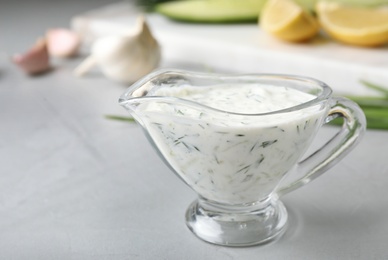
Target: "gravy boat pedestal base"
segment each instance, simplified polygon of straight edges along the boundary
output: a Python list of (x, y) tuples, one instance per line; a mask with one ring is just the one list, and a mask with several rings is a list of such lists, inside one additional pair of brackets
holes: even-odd
[(198, 199), (193, 202), (186, 211), (186, 223), (188, 227), (196, 236), (209, 243), (233, 247), (250, 246), (267, 243), (277, 240), (285, 232), (288, 215), (285, 207), (281, 201), (270, 201), (251, 206), (243, 207), (238, 207), (218, 205), (208, 202), (202, 199)]

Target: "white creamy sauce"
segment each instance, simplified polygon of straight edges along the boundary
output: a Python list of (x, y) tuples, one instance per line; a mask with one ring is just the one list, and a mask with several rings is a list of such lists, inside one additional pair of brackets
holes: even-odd
[(171, 96), (178, 97), (190, 100), (218, 109), (231, 112), (253, 114), (275, 111), (295, 106), (315, 98), (315, 96), (290, 88), (269, 86), (264, 85), (259, 87), (256, 85), (230, 86), (226, 85), (221, 87), (182, 87), (162, 88), (156, 91), (153, 95), (162, 96)]
[(315, 96), (290, 88), (253, 84), (235, 86), (195, 87), (191, 86), (179, 87), (161, 88), (155, 91), (151, 96), (170, 96), (190, 100), (203, 105), (225, 111), (244, 114), (225, 113), (206, 109), (198, 105), (186, 105), (175, 102), (152, 102), (142, 104), (140, 109), (146, 118), (143, 122), (154, 142), (166, 160), (177, 173), (196, 191), (204, 198), (221, 203), (235, 204), (252, 203), (265, 198), (272, 192), (288, 170), (297, 162), (306, 150), (322, 121), (324, 111), (320, 104), (297, 111), (268, 115), (254, 115), (254, 114), (271, 112), (299, 105), (315, 98)]

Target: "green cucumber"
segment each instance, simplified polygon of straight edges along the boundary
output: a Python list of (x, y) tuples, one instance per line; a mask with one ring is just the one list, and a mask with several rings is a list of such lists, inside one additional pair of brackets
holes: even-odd
[(325, 0), (327, 1), (336, 2), (340, 3), (354, 6), (367, 7), (374, 7), (378, 6), (387, 5), (388, 4), (388, 0)]
[(314, 10), (315, 8), (316, 3), (320, 1), (335, 2), (342, 4), (345, 4), (350, 6), (369, 7), (375, 7), (384, 5), (388, 5), (388, 0), (293, 0), (298, 4), (306, 9), (310, 10)]
[[(155, 5), (154, 10), (159, 13), (164, 15), (171, 19), (185, 22), (202, 23), (233, 23), (256, 22), (258, 21), (259, 15), (264, 5), (267, 0), (182, 0), (178, 1), (173, 1), (163, 2)], [(356, 6), (363, 6), (368, 7), (384, 5), (388, 5), (388, 0), (325, 0)], [(293, 0), (298, 4), (305, 9), (310, 11), (314, 11), (315, 5), (319, 0)]]
[(266, 0), (184, 0), (182, 1), (176, 1), (163, 3), (155, 5), (155, 11), (160, 13), (172, 19), (186, 22), (207, 23), (234, 23), (257, 22), (260, 13)]

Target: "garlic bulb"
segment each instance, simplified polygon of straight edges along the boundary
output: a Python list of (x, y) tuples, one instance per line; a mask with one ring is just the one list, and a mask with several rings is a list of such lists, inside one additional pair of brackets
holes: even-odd
[(107, 36), (99, 39), (92, 45), (91, 51), (91, 55), (84, 60), (75, 70), (76, 75), (81, 76), (94, 66), (98, 65), (105, 76), (113, 80), (123, 83), (132, 83), (139, 79), (150, 72), (158, 66), (161, 57), (160, 46), (152, 35), (143, 16), (140, 16), (137, 21), (137, 26), (133, 32), (124, 34)]

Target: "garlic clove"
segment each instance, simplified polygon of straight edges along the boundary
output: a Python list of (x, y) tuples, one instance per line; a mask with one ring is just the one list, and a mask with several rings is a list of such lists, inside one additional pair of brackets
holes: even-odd
[(42, 73), (46, 72), (51, 69), (49, 57), (46, 40), (44, 39), (38, 39), (34, 46), (30, 49), (24, 54), (17, 54), (12, 57), (12, 61), (28, 74), (33, 75)]
[(81, 44), (81, 40), (78, 34), (70, 30), (62, 28), (54, 28), (56, 29), (51, 29), (46, 32), (46, 36), (48, 49), (50, 55), (55, 57), (59, 57), (63, 58), (72, 57), (77, 55)]
[(82, 75), (88, 71), (92, 67), (97, 64), (100, 68), (104, 75), (113, 80), (124, 83), (132, 83), (139, 79), (150, 72), (158, 66), (161, 58), (161, 53), (159, 44), (153, 36), (143, 16), (139, 16), (136, 26), (133, 31), (125, 34), (108, 36), (98, 39), (93, 45), (91, 51), (91, 55), (82, 63), (75, 70), (76, 75)]

